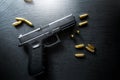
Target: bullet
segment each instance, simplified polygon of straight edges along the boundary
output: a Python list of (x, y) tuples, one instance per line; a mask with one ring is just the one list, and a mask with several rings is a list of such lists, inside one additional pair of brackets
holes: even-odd
[(82, 19), (83, 19), (89, 16), (88, 15), (86, 12), (85, 14), (83, 14), (79, 16), (81, 20)]
[(17, 26), (21, 24), (23, 22), (21, 21), (17, 21), (11, 24), (16, 27)]
[(92, 49), (95, 49), (95, 46), (91, 44), (87, 44), (88, 47)]
[(85, 47), (87, 51), (88, 50), (90, 52), (94, 53), (95, 51), (95, 50), (90, 48), (87, 46)]
[(77, 53), (76, 52), (75, 57), (80, 58), (86, 57), (85, 56), (85, 54), (83, 53)]
[(70, 37), (73, 38), (74, 38), (74, 34), (71, 34)]
[(76, 47), (74, 48), (78, 49), (82, 48), (86, 45), (82, 44), (79, 44), (74, 46)]
[(18, 21), (24, 21), (24, 18), (18, 17), (14, 18)]
[(24, 18), (18, 17), (14, 18), (18, 21), (22, 21), (29, 25), (29, 26), (33, 26), (32, 22), (31, 22), (28, 20)]
[(75, 33), (80, 34), (80, 31), (78, 30), (75, 31), (77, 32)]
[(88, 24), (88, 21), (82, 21), (84, 22), (81, 22), (80, 21), (79, 26), (83, 26)]
[(32, 22), (28, 21), (30, 20), (24, 19), (24, 22), (30, 26), (33, 26)]

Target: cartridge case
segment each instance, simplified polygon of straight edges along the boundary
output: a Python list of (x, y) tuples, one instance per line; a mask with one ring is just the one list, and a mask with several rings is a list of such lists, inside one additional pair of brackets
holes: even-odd
[(11, 24), (16, 27), (17, 26), (21, 24), (23, 22), (21, 21), (17, 21)]
[(83, 14), (79, 16), (81, 20), (82, 19), (83, 19), (89, 16), (88, 15), (86, 12), (85, 14)]
[(75, 48), (79, 49), (84, 47), (86, 45), (82, 44), (77, 44), (79, 45), (75, 45)]
[(83, 53), (77, 53), (76, 52), (75, 57), (80, 58), (86, 57), (85, 56), (85, 54)]
[(80, 21), (79, 26), (83, 26), (88, 24), (88, 21), (82, 21), (84, 22), (81, 22)]
[(91, 44), (87, 44), (88, 47), (92, 49), (95, 49), (95, 46)]
[(94, 53), (95, 51), (95, 50), (90, 48), (90, 47), (87, 46), (85, 47), (87, 51), (88, 50), (90, 52)]

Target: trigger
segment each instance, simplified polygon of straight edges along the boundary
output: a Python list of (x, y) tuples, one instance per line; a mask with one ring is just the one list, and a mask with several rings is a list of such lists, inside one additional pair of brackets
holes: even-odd
[(61, 42), (59, 37), (56, 33), (56, 35), (51, 36), (45, 40), (44, 48), (45, 47), (51, 47)]

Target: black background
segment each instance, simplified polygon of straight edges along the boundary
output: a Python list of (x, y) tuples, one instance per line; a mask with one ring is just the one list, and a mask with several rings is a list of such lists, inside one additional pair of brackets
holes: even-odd
[[(63, 17), (72, 13), (76, 18), (77, 23), (79, 23), (80, 22), (79, 15), (84, 13), (88, 13), (89, 15), (88, 19), (89, 24), (83, 28), (79, 28), (80, 30), (80, 35), (76, 37), (77, 39), (77, 43), (91, 43), (95, 45), (97, 50), (95, 54), (91, 54), (84, 49), (82, 50), (77, 50), (73, 48), (75, 44), (69, 37), (66, 33), (63, 33), (61, 37), (62, 37), (62, 42), (61, 44), (46, 51), (46, 65), (47, 69), (46, 70), (47, 74), (46, 76), (48, 80), (111, 80), (115, 80), (115, 78), (119, 78), (119, 69), (118, 65), (120, 64), (119, 59), (120, 55), (119, 50), (120, 43), (119, 40), (120, 34), (119, 30), (120, 8), (120, 1), (114, 0), (33, 0), (33, 3), (27, 3), (23, 1), (25, 0), (0, 0), (0, 80), (33, 80), (38, 79), (30, 76), (29, 77), (28, 70), (28, 53), (26, 53), (22, 47), (17, 46), (19, 42), (17, 38), (19, 34), (23, 34), (44, 25)], [(35, 27), (34, 28), (30, 27), (25, 24), (23, 24), (17, 28), (13, 27), (11, 24), (15, 21), (15, 17), (23, 17), (29, 20), (33, 23)], [(78, 59), (73, 56), (77, 52), (84, 52), (87, 56), (83, 59)], [(39, 78), (38, 80), (43, 80)]]

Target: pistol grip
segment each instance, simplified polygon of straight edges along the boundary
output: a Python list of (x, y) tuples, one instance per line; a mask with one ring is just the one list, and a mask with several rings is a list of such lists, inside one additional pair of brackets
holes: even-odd
[(42, 45), (40, 45), (36, 48), (34, 48), (32, 44), (28, 44), (29, 56), (28, 68), (30, 76), (31, 75), (39, 75), (43, 73), (44, 71), (43, 63), (43, 59), (42, 56), (43, 58)]

